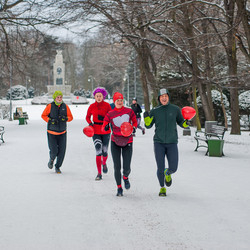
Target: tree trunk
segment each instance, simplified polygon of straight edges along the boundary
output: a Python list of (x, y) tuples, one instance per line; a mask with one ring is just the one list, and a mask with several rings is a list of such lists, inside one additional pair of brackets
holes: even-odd
[(231, 121), (232, 123), (231, 134), (241, 134), (240, 130), (239, 111), (238, 89), (237, 70), (237, 64), (236, 45), (236, 41), (235, 37), (236, 29), (234, 22), (234, 17), (235, 1), (230, 1), (228, 2), (225, 0), (224, 1), (225, 8), (227, 12), (227, 21), (229, 28), (228, 32), (227, 33), (227, 48), (226, 48), (228, 63), (228, 72), (230, 83), (230, 94), (231, 116)]
[[(204, 51), (205, 53), (205, 66), (206, 64), (205, 71), (205, 76), (207, 79), (211, 79), (212, 77), (211, 67), (210, 52), (208, 47), (205, 47)], [(206, 89), (207, 97), (208, 101), (209, 109), (211, 112), (211, 121), (214, 121), (215, 119), (214, 111), (213, 106), (211, 91), (211, 83), (209, 80), (206, 84)], [(207, 31), (208, 23), (204, 20), (203, 22), (202, 20), (202, 25), (203, 33), (205, 34), (204, 38), (205, 42), (206, 45), (210, 45), (209, 40), (207, 33), (208, 33)]]
[(248, 49), (245, 47), (240, 36), (237, 35), (238, 41), (239, 46), (243, 53), (246, 57), (249, 63), (250, 61), (250, 29), (249, 16), (246, 4), (247, 1), (245, 0), (236, 0), (236, 3), (238, 8), (238, 12), (240, 13), (242, 25), (245, 32), (246, 42), (247, 40)]
[(142, 65), (140, 63), (140, 69), (141, 79), (142, 83), (143, 91), (144, 102), (145, 110), (148, 111), (150, 110), (150, 106), (149, 97), (148, 86), (145, 72)]
[(231, 110), (231, 119), (232, 123), (231, 134), (235, 134), (239, 135), (241, 134), (240, 129), (239, 114), (239, 110), (238, 93), (238, 89), (231, 89), (230, 92)]
[(195, 36), (193, 30), (193, 26), (190, 21), (189, 10), (190, 9), (185, 8), (183, 9), (184, 19), (185, 21), (183, 26), (184, 30), (189, 42), (190, 57), (192, 61), (192, 70), (193, 82), (198, 88), (199, 94), (201, 98), (202, 106), (205, 116), (206, 120), (212, 120), (213, 116), (211, 115), (213, 110), (210, 109), (208, 98), (206, 92), (204, 85), (201, 81), (200, 77), (200, 73), (198, 65), (198, 54), (197, 47), (195, 41)]
[(144, 100), (145, 110), (149, 111), (150, 109), (149, 93), (148, 86), (151, 85), (151, 86), (156, 83), (156, 81), (155, 77), (151, 71), (150, 68), (150, 60), (152, 60), (152, 58), (150, 56), (150, 52), (145, 42), (138, 48), (136, 48), (136, 50), (138, 55), (139, 63), (141, 78), (143, 89)]
[(196, 93), (196, 89), (194, 85), (195, 84), (192, 84), (193, 96), (194, 103), (194, 107), (196, 111), (195, 124), (196, 122), (197, 130), (200, 131), (201, 131), (201, 125), (199, 117), (199, 113), (196, 99), (197, 98)]

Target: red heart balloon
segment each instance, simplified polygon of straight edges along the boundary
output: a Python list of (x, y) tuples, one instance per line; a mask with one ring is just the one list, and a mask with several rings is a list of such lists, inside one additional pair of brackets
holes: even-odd
[(184, 106), (186, 107), (183, 107), (181, 111), (182, 111), (182, 115), (185, 120), (191, 120), (196, 114), (196, 112), (194, 108), (188, 106)]
[(131, 135), (133, 131), (133, 127), (132, 127), (131, 123), (127, 122), (124, 122), (122, 123), (120, 129), (121, 127), (121, 134), (125, 137), (127, 137)]
[(84, 134), (89, 137), (93, 137), (94, 133), (94, 129), (93, 126), (88, 126), (84, 128), (83, 131)]

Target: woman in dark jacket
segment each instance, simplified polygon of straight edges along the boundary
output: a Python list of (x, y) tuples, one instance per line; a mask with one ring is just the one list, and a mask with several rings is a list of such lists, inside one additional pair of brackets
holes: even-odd
[(134, 112), (136, 116), (137, 122), (137, 128), (141, 129), (142, 131), (143, 136), (145, 133), (145, 128), (142, 128), (140, 125), (141, 120), (141, 116), (142, 110), (140, 106), (137, 102), (137, 98), (135, 96), (132, 100), (132, 104), (131, 107)]
[[(164, 186), (164, 177), (166, 186), (170, 186), (172, 184), (172, 180), (171, 175), (177, 171), (178, 163), (178, 149), (177, 145), (178, 141), (177, 129), (176, 124), (183, 128), (188, 127), (182, 115), (180, 110), (177, 106), (170, 103), (169, 98), (169, 93), (167, 89), (161, 89), (159, 92), (158, 99), (160, 104), (155, 108), (150, 111), (150, 114), (146, 111), (144, 114), (144, 120), (146, 128), (151, 128), (155, 124), (154, 146), (154, 150), (157, 167), (157, 176), (161, 187), (160, 191), (159, 196), (166, 196), (166, 189)], [(168, 163), (168, 168), (165, 168), (165, 157), (167, 157)]]
[(73, 121), (73, 117), (68, 105), (63, 102), (63, 95), (61, 91), (56, 91), (53, 95), (54, 101), (47, 105), (41, 116), (43, 120), (47, 122), (47, 132), (48, 144), (50, 152), (50, 158), (48, 163), (48, 167), (52, 170), (55, 158), (57, 158), (57, 161), (55, 165), (55, 169), (56, 173), (61, 173), (60, 167), (61, 167), (63, 162), (66, 150), (67, 122)]

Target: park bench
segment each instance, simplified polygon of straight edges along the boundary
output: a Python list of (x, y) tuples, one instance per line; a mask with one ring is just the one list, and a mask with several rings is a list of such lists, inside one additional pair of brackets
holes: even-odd
[[(212, 147), (219, 147), (221, 148), (216, 151), (221, 150), (221, 153), (219, 152), (215, 154), (219, 154), (215, 156), (220, 156), (225, 154), (223, 152), (224, 136), (226, 129), (224, 126), (220, 126), (215, 123), (217, 122), (214, 123), (210, 123), (210, 126), (205, 126), (205, 131), (196, 131), (194, 137), (197, 143), (195, 150), (196, 151), (201, 147), (207, 148), (206, 154), (204, 155), (210, 155), (211, 152), (209, 152), (209, 145), (211, 151)], [(217, 145), (219, 146), (214, 146)]]
[(14, 118), (14, 120), (19, 120), (19, 125), (22, 125), (27, 124), (27, 120), (29, 119), (28, 116), (27, 112), (23, 112), (22, 107), (17, 107), (15, 113), (13, 114)]
[(4, 144), (3, 134), (5, 133), (4, 126), (0, 126), (0, 139)]

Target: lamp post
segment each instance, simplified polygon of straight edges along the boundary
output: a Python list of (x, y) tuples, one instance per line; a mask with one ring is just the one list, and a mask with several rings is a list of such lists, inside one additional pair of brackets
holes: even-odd
[(28, 93), (29, 95), (28, 90), (28, 81), (30, 84), (30, 80), (31, 81), (29, 77), (26, 76), (25, 78), (26, 88), (27, 93), (26, 98), (26, 104), (27, 106)]
[(12, 118), (12, 89), (13, 73), (13, 62), (11, 54), (10, 46), (9, 42), (11, 41), (8, 39), (6, 41), (6, 45), (7, 59), (9, 62), (9, 78), (10, 84), (9, 82), (10, 90), (10, 103), (9, 105), (10, 107), (9, 111), (10, 115), (9, 120), (10, 121), (14, 120)]
[(12, 58), (9, 52), (10, 67), (10, 76), (9, 74), (10, 80), (9, 78), (10, 82), (10, 116), (9, 121), (10, 121), (14, 120), (12, 118), (12, 89), (13, 73), (13, 65)]
[(88, 82), (91, 82), (92, 94), (93, 92), (93, 78), (91, 74), (88, 79)]
[[(11, 53), (10, 48), (10, 44), (9, 35), (7, 35), (6, 40), (6, 47), (7, 61), (9, 61), (9, 73), (10, 89), (10, 114), (9, 121), (10, 121), (14, 120), (12, 118), (12, 88), (13, 72), (13, 65)], [(0, 13), (1, 17), (1, 18), (5, 19), (7, 13), (4, 11), (3, 13), (2, 9)]]
[(129, 92), (129, 75), (130, 74), (126, 73), (127, 85), (127, 97), (128, 107), (129, 105), (129, 97), (130, 99)]
[(134, 96), (135, 98), (137, 94), (136, 91), (136, 61), (134, 61)]

